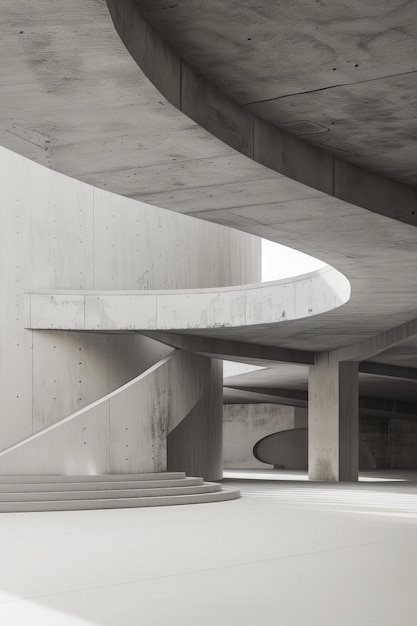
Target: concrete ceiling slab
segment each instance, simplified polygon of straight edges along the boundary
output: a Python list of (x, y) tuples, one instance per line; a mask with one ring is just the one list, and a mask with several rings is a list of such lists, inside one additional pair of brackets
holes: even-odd
[(249, 2), (189, 0), (136, 0), (138, 7), (181, 57), (230, 98), (267, 120), (319, 146), (323, 146), (352, 162), (400, 180), (416, 184), (415, 145), (417, 130), (414, 113), (417, 99), (417, 19), (415, 3), (408, 1), (385, 0), (381, 2), (359, 1), (310, 2), (299, 0), (290, 3), (259, 0)]
[[(329, 262), (351, 280), (352, 299), (337, 311), (293, 323), (255, 327), (240, 331), (218, 329), (206, 332), (208, 337), (312, 351), (332, 349), (366, 338), (414, 318), (417, 309), (416, 190), (349, 165), (349, 159), (408, 183), (413, 181), (416, 160), (412, 107), (415, 91), (416, 3), (385, 0), (381, 5), (370, 2), (292, 3), (180, 0), (171, 6), (163, 0), (139, 1), (135, 3), (190, 64), (190, 68), (141, 22), (137, 29), (146, 36), (131, 41), (134, 51), (145, 45), (144, 69), (168, 95), (162, 96), (143, 74), (116, 34), (103, 0), (69, 0), (59, 6), (51, 0), (39, 0), (33, 4), (20, 0), (5, 0), (0, 23), (2, 65), (0, 71), (0, 141), (7, 147), (53, 169), (123, 195), (238, 228), (296, 248)], [(382, 359), (410, 366), (416, 352), (414, 343), (391, 349)], [(249, 110), (258, 101), (274, 100), (270, 115), (285, 128), (283, 132)], [(209, 132), (183, 112), (205, 119)], [(321, 148), (330, 137), (330, 148), (343, 159)], [(191, 66), (202, 69), (200, 80)], [(206, 77), (213, 86), (202, 85)]]

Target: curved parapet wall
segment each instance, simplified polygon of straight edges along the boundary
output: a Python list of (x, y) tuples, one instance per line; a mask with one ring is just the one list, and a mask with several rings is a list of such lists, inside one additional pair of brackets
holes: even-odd
[(139, 376), (101, 399), (0, 453), (0, 475), (57, 474), (83, 475), (113, 473), (141, 473), (166, 471), (167, 459), (167, 437), (200, 400), (207, 384), (210, 366), (209, 359), (180, 351), (176, 351)]
[(112, 292), (32, 290), (27, 294), (27, 328), (38, 329), (106, 331), (113, 330), (178, 330), (263, 325), (300, 319), (327, 312), (347, 303), (350, 296), (350, 283), (342, 274), (329, 265), (321, 270), (293, 278), (260, 284), (218, 289), (159, 291), (132, 291)]
[[(253, 449), (253, 454), (258, 461), (286, 469), (296, 470), (307, 470), (308, 464), (308, 428), (299, 428), (274, 433), (263, 438), (256, 443)], [(368, 448), (364, 443), (359, 443), (359, 463), (360, 469), (376, 469), (376, 464), (374, 459)]]
[(286, 469), (299, 470), (306, 470), (308, 466), (308, 428), (300, 428), (282, 431), (274, 433), (263, 438), (256, 443), (253, 449), (253, 454), (258, 461)]

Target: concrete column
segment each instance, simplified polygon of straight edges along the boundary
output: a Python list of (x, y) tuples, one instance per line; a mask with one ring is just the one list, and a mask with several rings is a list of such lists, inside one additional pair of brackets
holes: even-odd
[(200, 400), (190, 412), (168, 436), (167, 445), (167, 471), (185, 471), (187, 475), (202, 477), (206, 480), (222, 480), (223, 474), (223, 361), (212, 358), (206, 388)]
[(338, 481), (357, 481), (358, 474), (358, 362), (338, 362), (331, 352), (317, 355), (316, 364), (310, 367), (309, 381), (308, 436), (309, 474), (310, 480)]

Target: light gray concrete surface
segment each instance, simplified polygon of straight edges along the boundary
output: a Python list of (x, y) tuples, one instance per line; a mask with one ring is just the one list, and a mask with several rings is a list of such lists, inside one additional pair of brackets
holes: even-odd
[[(273, 332), (269, 341), (286, 347), (323, 350), (345, 345), (412, 319), (416, 309), (413, 263), (415, 242), (409, 223), (417, 223), (414, 191), (319, 152), (298, 138), (285, 134), (262, 121), (256, 123), (256, 149), (250, 153), (268, 166), (280, 168), (284, 162), (284, 175), (257, 163), (202, 130), (200, 126), (174, 109), (145, 79), (116, 36), (103, 3), (70, 0), (65, 13), (52, 10), (49, 0), (43, 0), (29, 16), (26, 5), (14, 1), (3, 21), (5, 70), (2, 122), (4, 129), (4, 143), (57, 169), (115, 191), (213, 221), (221, 222), (294, 246), (333, 265), (348, 277), (352, 285), (352, 300), (341, 310), (308, 324)], [(200, 117), (209, 119), (215, 132), (235, 135), (238, 148), (244, 150), (246, 119), (238, 105), (228, 105), (216, 90), (199, 89), (197, 78), (186, 71), (184, 77), (195, 90), (183, 91), (189, 101), (188, 114), (200, 102), (205, 109)], [(149, 28), (144, 27), (144, 37), (133, 37), (141, 23), (132, 19), (124, 32), (136, 46), (138, 55), (145, 49), (144, 68), (161, 88), (166, 86), (174, 103), (178, 103), (178, 59)], [(240, 340), (257, 342), (256, 334), (240, 334)], [(44, 54), (39, 57), (35, 42), (44, 41)], [(14, 90), (13, 76), (19, 76), (20, 90)], [(51, 36), (44, 40), (45, 23), (49, 25)], [(307, 177), (303, 185), (288, 177)], [(62, 40), (69, 48), (63, 53)], [(332, 197), (333, 192), (346, 200)], [(86, 25), (95, 23), (93, 31)]]
[[(167, 469), (172, 471), (184, 469), (190, 476), (201, 476), (207, 480), (220, 480), (223, 476), (223, 434), (222, 361), (214, 359), (206, 359), (209, 363), (208, 371), (204, 374), (202, 395), (191, 409), (170, 432), (167, 439)], [(173, 394), (177, 392), (173, 385)], [(183, 384), (187, 386), (187, 378)]]
[(253, 454), (253, 447), (260, 439), (270, 434), (280, 431), (294, 428), (294, 407), (269, 404), (226, 404), (223, 408), (223, 462), (224, 468), (265, 468), (269, 466), (255, 458)]
[(169, 347), (139, 335), (36, 332), (25, 330), (24, 307), (24, 291), (28, 286), (121, 289), (154, 288), (159, 289), (225, 286), (260, 280), (260, 241), (244, 234), (149, 206), (105, 192), (56, 173), (2, 148), (0, 152), (1, 201), (0, 224), (0, 287), (2, 301), (10, 303), (0, 309), (0, 450), (19, 441), (86, 406), (131, 380), (170, 352)]
[[(116, 473), (164, 472), (167, 468), (167, 437), (199, 402), (197, 418), (204, 423), (212, 419), (211, 428), (216, 433), (221, 427), (221, 397), (211, 393), (205, 403), (200, 403), (205, 387), (211, 384), (209, 359), (180, 351), (175, 351), (135, 379), (97, 401), (7, 449), (0, 453), (0, 473), (6, 475), (54, 474), (73, 475)], [(221, 437), (208, 437), (207, 429), (196, 429), (188, 445), (206, 447), (206, 459), (201, 458), (200, 468), (205, 479), (221, 477)], [(181, 470), (189, 472), (185, 459)], [(217, 385), (221, 390), (220, 379)]]
[(72, 482), (60, 481), (60, 476), (31, 476), (32, 483), (26, 483), (27, 478), (23, 477), (19, 483), (17, 476), (13, 476), (14, 482), (0, 483), (0, 513), (78, 510), (93, 510), (115, 508), (140, 508), (226, 501), (241, 497), (238, 490), (223, 489), (219, 483), (205, 482), (201, 479), (184, 477), (181, 481), (173, 474), (161, 473), (152, 475), (146, 474), (118, 474), (90, 476), (72, 477)]
[(203, 337), (205, 329), (240, 328), (247, 326), (256, 326), (259, 334), (270, 325), (315, 316), (344, 305), (350, 298), (350, 282), (334, 268), (327, 266), (311, 273), (271, 282), (218, 289), (208, 289), (160, 291), (84, 291), (65, 292), (33, 289), (27, 292), (25, 318), (27, 327), (33, 329), (87, 330), (99, 332), (125, 330), (160, 330), (164, 331), (198, 329)]
[[(3, 81), (0, 117), (4, 144), (52, 168), (126, 195), (291, 244), (330, 263), (347, 276), (352, 286), (352, 297), (345, 306), (316, 318), (272, 327), (266, 338), (258, 328), (212, 329), (212, 338), (268, 344), (282, 348), (322, 352), (352, 346), (343, 352), (345, 359), (373, 358), (380, 352), (383, 362), (409, 366), (415, 358), (416, 325), (415, 254), (415, 190), (396, 180), (384, 178), (291, 135), (266, 121), (269, 114), (262, 105), (255, 113), (224, 96), (224, 90), (206, 82), (206, 71), (194, 70), (142, 20), (136, 2), (109, 3), (120, 34), (132, 54), (165, 96), (159, 95), (129, 58), (113, 31), (103, 3), (72, 0), (60, 12), (47, 0), (41, 0), (32, 11), (21, 1), (9, 3), (2, 22)], [(393, 111), (408, 111), (415, 90), (406, 88), (414, 70), (407, 66), (409, 31), (386, 29), (386, 21), (376, 34), (372, 12), (365, 17), (359, 7), (348, 9), (336, 2), (333, 11), (326, 9), (324, 24), (339, 20), (365, 29), (365, 40), (346, 48), (346, 31), (339, 22), (336, 37), (327, 34), (327, 25), (317, 35), (320, 43), (309, 46), (313, 61), (322, 68), (327, 82), (335, 68), (322, 67), (319, 59), (323, 44), (341, 56), (365, 47), (370, 54), (368, 68), (353, 64), (364, 71), (363, 86), (350, 93), (360, 110), (366, 112), (363, 94), (368, 98), (366, 119), (392, 120)], [(409, 131), (393, 149), (389, 142), (383, 146), (390, 155), (379, 160), (380, 146), (375, 145), (378, 157), (365, 165), (398, 179), (412, 181)], [(320, 130), (321, 122), (290, 118), (282, 122), (296, 134)], [(401, 90), (386, 76), (375, 75), (375, 68), (381, 62), (401, 76)], [(392, 35), (399, 36), (400, 53), (396, 62), (383, 63), (392, 45)], [(237, 14), (233, 6), (233, 18), (239, 26), (232, 33), (225, 18), (226, 31), (232, 40), (245, 22), (245, 11)], [(343, 141), (353, 136), (345, 124), (332, 147), (343, 151)], [(393, 87), (400, 100), (380, 109), (381, 95), (391, 93)], [(32, 392), (25, 388), (22, 398), (11, 385), (13, 402), (23, 406)], [(91, 277), (91, 267), (80, 254), (80, 273)], [(11, 224), (20, 239), (21, 214), (16, 212)], [(224, 66), (230, 68), (231, 56), (217, 45)], [(306, 21), (316, 24), (322, 8), (317, 6)], [(388, 46), (373, 46), (383, 32), (388, 34)], [(195, 31), (203, 57), (208, 58), (203, 43), (208, 40)], [(394, 123), (382, 137), (398, 136), (398, 123)], [(410, 5), (402, 5), (399, 20), (408, 20)], [(290, 10), (283, 21), (283, 29), (292, 23), (295, 14)], [(31, 349), (27, 342), (15, 341), (18, 352)], [(188, 25), (202, 16), (200, 3)], [(72, 242), (72, 252), (81, 240), (78, 229)], [(258, 102), (262, 76), (256, 71)], [(392, 3), (386, 2), (388, 21), (392, 18)], [(255, 54), (252, 69), (265, 59)], [(273, 23), (275, 14), (266, 12), (263, 18)], [(304, 81), (305, 66), (294, 79)], [(172, 9), (158, 2), (155, 11)], [(339, 102), (346, 102), (346, 88), (339, 96)], [(293, 101), (297, 116), (304, 108)], [(321, 108), (312, 96), (312, 110)], [(398, 172), (398, 162), (405, 163), (405, 171)], [(33, 428), (26, 414), (25, 430)], [(272, 45), (269, 66), (277, 51)], [(30, 381), (28, 366), (21, 370)], [(9, 310), (18, 319), (18, 307)], [(5, 245), (10, 247), (13, 241), (6, 236)], [(345, 73), (356, 73), (351, 64)], [(378, 87), (372, 91), (374, 79), (378, 79)], [(376, 123), (376, 134), (381, 137), (381, 129)]]
[(174, 4), (167, 0), (132, 0), (138, 9), (157, 29), (165, 41), (169, 42), (181, 58), (236, 103), (294, 135), (351, 162), (413, 184), (417, 182), (414, 155), (415, 121), (411, 112), (415, 103), (416, 12), (412, 3), (387, 0), (377, 5), (369, 1), (346, 3), (340, 0), (326, 4), (297, 0), (289, 5), (260, 0), (242, 5), (218, 1), (207, 3), (202, 0), (180, 0)]
[[(0, 616), (3, 624), (21, 626), (29, 623), (47, 626), (138, 626), (144, 624), (155, 626), (195, 626), (196, 617), (201, 625), (251, 626), (277, 619), (284, 626), (298, 626), (305, 622), (333, 626), (336, 612), (339, 626), (363, 625), (370, 626), (415, 626), (415, 579), (417, 574), (416, 509), (416, 483), (366, 481), (353, 485), (335, 486), (302, 482), (233, 480), (226, 483), (243, 489), (243, 498), (234, 502), (158, 509), (7, 514), (0, 518), (1, 565)], [(208, 588), (214, 599), (208, 598)]]
[(354, 362), (339, 362), (327, 354), (319, 354), (317, 358), (316, 364), (310, 368), (309, 381), (308, 427), (309, 473), (310, 478), (314, 480), (357, 480), (358, 472), (359, 440), (358, 435), (359, 431), (358, 424), (359, 409), (358, 396), (358, 364)]

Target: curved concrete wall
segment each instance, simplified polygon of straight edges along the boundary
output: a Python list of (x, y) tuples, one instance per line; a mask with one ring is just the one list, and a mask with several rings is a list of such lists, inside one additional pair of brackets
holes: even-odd
[(292, 278), (265, 283), (218, 289), (126, 292), (59, 292), (31, 290), (26, 301), (26, 326), (33, 329), (62, 329), (99, 331), (108, 330), (154, 330), (199, 329), (264, 325), (301, 319), (327, 312), (347, 303), (350, 296), (350, 283), (342, 274), (329, 266), (314, 272)]
[(274, 433), (265, 437), (256, 443), (253, 450), (255, 458), (264, 463), (268, 463), (278, 467), (282, 467), (286, 469), (295, 469), (306, 470), (308, 465), (308, 428), (298, 428)]
[(24, 327), (24, 289), (41, 286), (52, 289), (156, 289), (208, 287), (244, 283), (260, 279), (260, 241), (238, 232), (142, 204), (92, 187), (51, 171), (11, 152), (0, 149), (1, 192), (0, 235), (0, 296), (4, 305), (0, 310), (0, 449), (4, 449), (111, 392), (136, 376), (169, 352), (165, 346), (139, 336), (27, 331)]
[(167, 464), (167, 436), (194, 407), (201, 398), (210, 378), (210, 359), (180, 351), (176, 351), (141, 375), (105, 397), (5, 451), (0, 454), (0, 473), (4, 475), (57, 474), (81, 475), (111, 473), (140, 473), (165, 471)]
[(192, 476), (200, 476), (207, 480), (220, 480), (223, 476), (223, 439), (222, 370), (223, 372), (222, 361), (210, 358), (210, 365), (205, 381), (203, 392), (199, 400), (191, 410), (168, 436), (167, 445), (167, 471), (183, 471)]
[[(282, 467), (285, 469), (292, 469), (307, 470), (308, 464), (308, 428), (298, 428), (274, 433), (265, 437), (256, 443), (253, 450), (254, 456), (260, 461), (264, 463), (269, 463), (277, 467)], [(376, 469), (377, 465), (368, 447), (365, 442), (360, 442), (358, 451), (359, 457), (359, 467), (364, 470), (371, 469)]]

